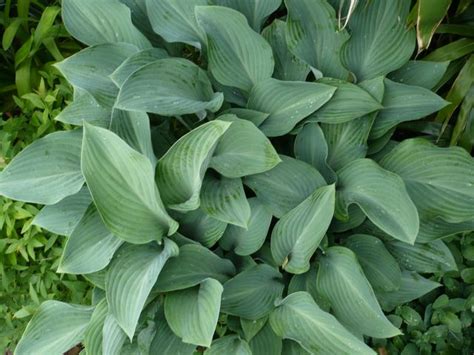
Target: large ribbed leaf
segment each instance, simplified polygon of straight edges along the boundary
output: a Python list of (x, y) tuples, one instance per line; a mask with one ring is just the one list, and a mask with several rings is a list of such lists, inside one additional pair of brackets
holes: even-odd
[(116, 135), (105, 129), (86, 124), (84, 131), (84, 141), (82, 149), (82, 171), (96, 206), (106, 226), (115, 236), (132, 243), (144, 243), (154, 240), (160, 240), (163, 236), (173, 234), (177, 229), (178, 225), (167, 213), (161, 201), (159, 193), (154, 181), (154, 173), (152, 165), (146, 157), (134, 150)]
[(209, 349), (204, 352), (204, 355), (220, 355), (224, 354), (247, 355), (252, 355), (252, 352), (247, 342), (241, 339), (236, 335), (228, 335), (214, 341)]
[(149, 118), (145, 112), (133, 112), (114, 109), (112, 115), (110, 126), (110, 130), (117, 134), (121, 138), (131, 147), (148, 158), (155, 168), (156, 162), (156, 158), (153, 151)]
[(366, 215), (376, 226), (395, 238), (408, 243), (414, 243), (419, 227), (419, 220), (417, 210), (406, 190), (404, 182), (398, 175), (383, 169), (370, 159), (357, 159), (338, 171), (338, 193), (336, 207), (336, 215), (341, 219), (346, 219), (348, 215), (348, 206), (354, 203), (359, 206)]
[(276, 18), (273, 22), (262, 31), (262, 35), (270, 44), (273, 50), (275, 66), (273, 77), (277, 79), (291, 81), (304, 81), (311, 70), (308, 65), (293, 55), (289, 50), (286, 38), (286, 23)]
[[(364, 273), (374, 290), (384, 292), (395, 291), (400, 287), (401, 281), (401, 271), (397, 262), (388, 251), (381, 240), (373, 236), (361, 234), (357, 234), (347, 238), (345, 245), (355, 253)], [(408, 245), (409, 244), (401, 243), (400, 244)]]
[(195, 345), (185, 343), (177, 336), (173, 332), (169, 327), (166, 320), (164, 315), (163, 308), (160, 308), (156, 320), (156, 333), (154, 338), (150, 346), (150, 354), (167, 354), (172, 355), (176, 354), (183, 355), (192, 355), (196, 347)]
[(151, 48), (136, 53), (130, 56), (122, 62), (120, 66), (116, 68), (114, 72), (110, 76), (110, 77), (118, 87), (121, 87), (128, 77), (134, 72), (140, 68), (159, 59), (167, 58), (169, 56), (165, 50), (158, 48)]
[(231, 126), (222, 137), (216, 147), (209, 166), (217, 171), (222, 175), (231, 178), (236, 178), (261, 173), (271, 169), (281, 161), (277, 153), (268, 138), (252, 123), (246, 120), (240, 119), (233, 115), (223, 115), (218, 119), (228, 122), (232, 122)]
[(244, 183), (254, 191), (260, 201), (269, 208), (273, 215), (279, 218), (298, 205), (319, 187), (327, 185), (324, 179), (319, 172), (310, 165), (304, 162), (285, 156), (281, 155), (282, 162), (271, 170), (262, 174), (253, 175), (245, 178)]
[(399, 69), (389, 74), (388, 78), (393, 81), (408, 85), (412, 85), (421, 87), (432, 90), (440, 82), (447, 69), (450, 62), (449, 61), (441, 62), (436, 62), (417, 60), (409, 61)]
[(256, 335), (249, 341), (249, 345), (252, 351), (252, 355), (282, 355), (282, 339), (276, 335), (271, 326), (269, 322)]
[(335, 10), (330, 6), (326, 0), (284, 0), (288, 10), (287, 27), (287, 39), (290, 50), (298, 57), (320, 72), (325, 76), (347, 80), (350, 74), (341, 62), (340, 54), (344, 43), (348, 40), (349, 36), (346, 30), (340, 30), (337, 25)]
[(35, 217), (32, 223), (53, 233), (62, 235), (69, 236), (79, 222), (92, 201), (88, 188), (84, 187), (77, 193), (67, 197), (53, 205), (45, 206)]
[(182, 58), (166, 58), (157, 60), (142, 67), (129, 76), (121, 87), (117, 98), (116, 107), (121, 109), (133, 111), (145, 111), (167, 116), (198, 113), (208, 111), (215, 112), (220, 108), (223, 100), (223, 93), (214, 93), (210, 82), (205, 71), (192, 62)]
[(195, 11), (198, 22), (207, 34), (208, 44), (209, 69), (217, 81), (224, 85), (238, 88), (249, 92), (253, 85), (272, 76), (274, 65), (272, 50), (269, 44), (258, 34), (250, 28), (244, 15), (232, 9), (218, 6), (198, 6)]
[(250, 320), (242, 318), (240, 318), (240, 325), (246, 341), (250, 341), (256, 334), (260, 332), (265, 325), (268, 324), (268, 316), (266, 316), (262, 318), (257, 320)]
[(63, 252), (59, 267), (57, 271), (61, 273), (80, 274), (86, 274), (98, 271), (106, 267), (112, 258), (115, 252), (123, 242), (123, 241), (115, 237), (105, 226), (95, 206), (91, 205), (82, 218), (77, 226), (69, 237)]
[(221, 311), (224, 313), (241, 317), (247, 319), (256, 320), (268, 315), (274, 307), (274, 302), (282, 296), (284, 285), (282, 275), (274, 268), (265, 264), (260, 264), (244, 271), (228, 281), (224, 285), (224, 291), (222, 295), (222, 300)]
[(221, 258), (208, 249), (197, 244), (187, 244), (179, 248), (179, 256), (170, 260), (165, 266), (156, 284), (156, 289), (161, 292), (167, 292), (189, 288), (197, 285), (205, 279), (210, 278), (215, 279), (222, 283), (226, 281), (235, 274), (235, 268), (231, 261), (226, 259)]
[(297, 159), (304, 161), (317, 169), (322, 174), (326, 181), (333, 182), (336, 180), (336, 175), (327, 162), (328, 154), (328, 145), (322, 130), (318, 124), (314, 122), (308, 122), (301, 128), (296, 137), (294, 145), (294, 152)]
[(336, 90), (334, 87), (322, 84), (306, 82), (294, 82), (277, 80), (272, 78), (261, 82), (254, 86), (250, 93), (250, 97), (248, 103), (248, 108), (271, 114), (259, 127), (267, 136), (279, 136), (289, 133), (296, 125), (296, 124), (318, 109), (330, 99)]
[(270, 317), (270, 323), (275, 333), (281, 337), (293, 340), (300, 344), (305, 350), (312, 354), (332, 355), (333, 354), (350, 355), (354, 354), (367, 355), (373, 355), (375, 352), (349, 332), (337, 321), (335, 317), (319, 308), (310, 295), (306, 292), (297, 292), (288, 296), (277, 304), (277, 308), (272, 313)]
[(56, 66), (72, 85), (88, 92), (101, 105), (108, 107), (112, 106), (118, 93), (118, 89), (114, 83), (109, 77), (113, 72), (124, 60), (138, 51), (138, 49), (132, 45), (124, 43), (108, 43), (88, 47), (59, 63)]
[(226, 223), (234, 224), (234, 225), (246, 228), (250, 217), (250, 207), (245, 195), (241, 179), (231, 179), (223, 177), (216, 177), (209, 173), (204, 179), (201, 191), (201, 207), (204, 212), (210, 216)]
[(51, 205), (57, 203), (67, 196), (75, 194), (80, 190), (84, 182), (80, 166), (80, 158), (82, 135), (81, 130), (52, 133), (34, 142), (18, 154), (0, 174), (0, 195), (13, 199), (27, 202)]
[(337, 89), (334, 95), (324, 106), (309, 117), (308, 120), (319, 122), (334, 124), (346, 122), (373, 112), (382, 108), (381, 104), (370, 94), (365, 90), (356, 85), (343, 81), (328, 78), (324, 78), (319, 82), (336, 87)]
[(188, 212), (185, 214), (177, 216), (176, 217), (180, 225), (179, 231), (187, 237), (209, 248), (213, 247), (223, 235), (228, 224), (205, 213), (200, 207), (199, 209)]
[(230, 0), (213, 0), (216, 5), (229, 7), (234, 9), (245, 15), (249, 24), (256, 32), (260, 32), (262, 24), (264, 23), (268, 16), (278, 9), (282, 2), (282, 0), (266, 0), (262, 1), (260, 0), (252, 1)]
[(371, 139), (379, 138), (389, 131), (393, 127), (402, 122), (416, 120), (440, 110), (449, 103), (429, 90), (421, 87), (414, 86), (397, 83), (385, 78), (385, 95), (382, 103), (384, 107), (379, 113), (374, 123), (371, 133)]
[(251, 122), (258, 127), (265, 119), (269, 117), (269, 113), (262, 112), (250, 109), (245, 108), (233, 107), (221, 113), (226, 114), (233, 114), (237, 116), (242, 119), (244, 119)]
[(387, 338), (402, 334), (385, 316), (382, 311), (371, 286), (364, 274), (359, 264), (355, 255), (350, 249), (336, 246), (329, 248), (321, 259), (319, 266), (317, 281), (318, 291), (330, 302), (336, 318), (351, 329), (356, 329), (362, 334), (378, 338)]
[(208, 5), (208, 0), (146, 0), (148, 16), (154, 31), (161, 36), (168, 42), (181, 42), (186, 43), (201, 49), (201, 43), (205, 44), (206, 40), (206, 36), (203, 30), (198, 24), (195, 17), (195, 5)]
[(327, 164), (333, 169), (337, 171), (352, 161), (361, 158), (365, 158), (368, 148), (367, 141), (374, 118), (374, 114), (362, 117), (340, 124), (321, 124), (321, 128), (324, 134), (328, 147), (328, 153)]
[(127, 336), (126, 334), (119, 325), (112, 314), (109, 313), (105, 318), (104, 325), (102, 331), (102, 336), (103, 340), (102, 347), (102, 354), (113, 355), (120, 355), (123, 346), (126, 340)]
[(199, 196), (203, 178), (211, 155), (215, 146), (219, 139), (229, 127), (232, 123), (216, 120), (205, 124), (193, 130), (179, 139), (158, 162), (156, 173), (156, 180), (163, 200), (168, 207), (180, 211), (187, 211), (197, 209), (200, 203)]
[(301, 203), (282, 217), (277, 223), (272, 231), (271, 240), (271, 250), (275, 262), (288, 272), (298, 274), (308, 271), (310, 259), (318, 247), (328, 228), (334, 214), (335, 198), (335, 185), (330, 185), (319, 188)]
[(286, 339), (283, 342), (282, 354), (289, 355), (309, 355), (310, 353), (305, 350), (298, 342), (292, 340)]
[(397, 306), (419, 298), (436, 288), (442, 285), (438, 283), (424, 278), (415, 272), (403, 271), (401, 281), (400, 287), (397, 291), (383, 292), (378, 292), (377, 297), (381, 305), (385, 311), (390, 311)]
[(267, 236), (272, 218), (272, 214), (256, 197), (248, 199), (251, 213), (247, 224), (247, 228), (244, 228), (233, 225), (229, 225), (219, 242), (219, 245), (225, 250), (233, 250), (238, 255), (251, 255), (260, 249), (264, 242)]
[(351, 33), (351, 37), (344, 49), (342, 54), (344, 63), (355, 75), (358, 81), (374, 78), (381, 75), (385, 75), (399, 68), (409, 60), (415, 48), (415, 31), (406, 29), (406, 7), (403, 0), (386, 1), (382, 0), (362, 0), (357, 6), (348, 23)]
[(43, 303), (38, 309), (29, 323), (22, 337), (15, 350), (15, 354), (21, 355), (42, 354), (62, 354), (83, 340), (83, 337), (95, 307), (68, 304), (56, 301), (48, 300)]
[(106, 317), (108, 313), (108, 307), (106, 299), (104, 298), (96, 306), (92, 315), (89, 323), (85, 332), (84, 337), (83, 343), (86, 353), (91, 354), (98, 354), (102, 353), (103, 335), (102, 331)]
[(219, 281), (210, 278), (202, 281), (199, 285), (192, 288), (173, 292), (167, 294), (164, 303), (164, 311), (168, 324), (175, 334), (182, 338), (183, 342), (203, 346), (208, 348), (211, 344), (218, 319), (221, 302), (221, 296), (223, 288)]
[(310, 165), (302, 161), (298, 160), (282, 155), (280, 155), (282, 162), (272, 169), (265, 173), (249, 176), (244, 179), (244, 183), (254, 191), (260, 201), (267, 206), (274, 216), (279, 218), (294, 208), (298, 205), (319, 187), (326, 185), (324, 179), (318, 171)]
[(110, 267), (106, 275), (105, 286), (107, 299), (109, 306), (109, 310), (125, 333), (132, 339), (138, 322), (139, 317), (144, 306), (147, 298), (159, 275), (168, 259), (177, 256), (179, 252), (178, 246), (171, 240), (165, 238), (163, 247), (156, 244), (140, 245), (125, 245), (119, 250)]
[(105, 43), (124, 42), (132, 44), (140, 48), (147, 48), (152, 46), (144, 35), (132, 24), (130, 8), (116, 0), (64, 0), (62, 3), (62, 15), (65, 26), (68, 32), (74, 37), (80, 41), (88, 45), (93, 45)]
[(396, 241), (387, 242), (386, 245), (391, 254), (395, 257), (403, 268), (410, 271), (414, 271), (422, 273), (432, 273), (453, 271), (457, 270), (457, 265), (451, 252), (447, 246), (440, 239), (429, 243), (410, 245)]
[(463, 232), (466, 232), (474, 230), (474, 219), (473, 219), (458, 223), (450, 223), (445, 221), (441, 218), (426, 218), (421, 214), (420, 221), (420, 228), (419, 233), (416, 240), (419, 243), (425, 243)]
[(405, 182), (409, 193), (423, 217), (440, 217), (448, 222), (457, 223), (472, 219), (474, 215), (474, 161), (464, 149), (455, 147), (445, 148), (438, 147), (421, 138), (406, 140), (401, 143), (383, 158), (380, 163), (384, 168), (394, 172), (401, 176)]

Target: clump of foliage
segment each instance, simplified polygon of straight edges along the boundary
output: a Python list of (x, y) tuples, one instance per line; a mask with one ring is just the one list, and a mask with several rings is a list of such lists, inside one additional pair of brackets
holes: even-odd
[(429, 275), (445, 275), (458, 269), (454, 256), (442, 238), (474, 230), (474, 161), (463, 148), (435, 145), (436, 137), (415, 137), (400, 125), (429, 116), (449, 104), (431, 90), (440, 82), (448, 63), (410, 60), (417, 44), (415, 30), (406, 27), (411, 1), (359, 1), (344, 29), (338, 24), (334, 0), (269, 0), (252, 7), (235, 0), (165, 0), (130, 1), (63, 0), (63, 20), (70, 34), (90, 47), (56, 65), (76, 90), (74, 101), (56, 119), (78, 127), (73, 130), (53, 133), (33, 143), (18, 155), (0, 175), (0, 193), (13, 199), (46, 205), (34, 223), (68, 237), (58, 270), (62, 273), (82, 274), (95, 285), (92, 306), (46, 301), (35, 314), (16, 349), (16, 354), (63, 352), (81, 342), (89, 354), (141, 353), (188, 354), (290, 354), (294, 353), (373, 354), (378, 340), (401, 336), (401, 329), (385, 315), (397, 307), (419, 298), (442, 286)]
[[(49, 43), (57, 38), (57, 31), (50, 32), (58, 26), (57, 22), (47, 20), (47, 15), (53, 12), (58, 13), (58, 8), (46, 7), (39, 2), (31, 3), (23, 1), (8, 1), (0, 3), (0, 27), (3, 31), (1, 56), (0, 83), (1, 100), (0, 143), (0, 170), (4, 169), (17, 153), (37, 139), (58, 129), (68, 128), (53, 119), (72, 96), (72, 89), (51, 64), (55, 57), (40, 45), (43, 40)], [(28, 320), (44, 300), (53, 299), (67, 300), (76, 303), (88, 302), (88, 284), (74, 275), (58, 275), (55, 271), (62, 253), (63, 237), (43, 231), (32, 223), (38, 211), (38, 206), (22, 202), (16, 202), (0, 196), (0, 352), (12, 349), (18, 341), (26, 326)], [(30, 69), (29, 81), (24, 77), (20, 80), (22, 85), (16, 86), (13, 65), (14, 59), (23, 55), (30, 59)], [(23, 45), (24, 40), (35, 37), (38, 42), (27, 51)], [(23, 69), (18, 69), (19, 74), (27, 75)], [(26, 89), (25, 85), (34, 87)]]

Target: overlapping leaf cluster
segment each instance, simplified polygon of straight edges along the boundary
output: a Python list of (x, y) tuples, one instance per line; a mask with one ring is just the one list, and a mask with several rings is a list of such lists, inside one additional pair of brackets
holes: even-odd
[(63, 19), (70, 34), (90, 46), (57, 66), (75, 88), (75, 100), (57, 119), (80, 127), (73, 131), (53, 133), (29, 146), (0, 174), (0, 193), (17, 200), (46, 204), (34, 223), (69, 237), (58, 271), (85, 275), (95, 286), (93, 305), (86, 307), (52, 301), (44, 303), (31, 322), (16, 350), (17, 354), (62, 352), (81, 342), (89, 354), (141, 353), (188, 354), (205, 349), (205, 354), (285, 354), (302, 353), (373, 354), (363, 338), (388, 338), (401, 334), (383, 313), (429, 292), (440, 285), (420, 275), (456, 270), (454, 256), (440, 238), (474, 229), (474, 161), (462, 148), (442, 148), (421, 137), (399, 141), (395, 131), (400, 123), (420, 119), (443, 108), (448, 103), (431, 91), (441, 78), (448, 64), (409, 60), (415, 48), (415, 32), (405, 27), (410, 1), (360, 1), (345, 29), (338, 28), (335, 8), (340, 2), (320, 0), (276, 0), (251, 3), (232, 0), (136, 0), (63, 0)]

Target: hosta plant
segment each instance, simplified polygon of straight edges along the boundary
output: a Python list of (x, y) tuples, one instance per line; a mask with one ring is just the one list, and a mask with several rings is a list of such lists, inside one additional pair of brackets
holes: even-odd
[[(391, 338), (402, 333), (384, 314), (441, 286), (427, 277), (457, 270), (455, 259), (441, 238), (474, 229), (474, 161), (463, 148), (436, 146), (437, 137), (410, 137), (405, 122), (422, 119), (445, 107), (448, 103), (432, 92), (449, 64), (410, 59), (415, 49), (416, 34), (406, 26), (410, 0), (346, 2), (351, 7), (339, 9), (339, 1), (311, 0), (270, 0), (253, 3), (235, 0), (64, 0), (62, 15), (68, 32), (89, 47), (56, 65), (75, 88), (75, 100), (56, 119), (78, 127), (74, 130), (51, 134), (27, 147), (0, 175), (0, 193), (14, 199), (46, 205), (34, 223), (68, 237), (58, 273), (82, 274), (95, 285), (92, 306), (81, 306), (53, 301), (45, 302), (35, 314), (16, 349), (17, 354), (57, 354), (81, 343), (86, 354), (305, 354), (373, 354), (373, 339)], [(343, 29), (336, 12), (352, 14)]]

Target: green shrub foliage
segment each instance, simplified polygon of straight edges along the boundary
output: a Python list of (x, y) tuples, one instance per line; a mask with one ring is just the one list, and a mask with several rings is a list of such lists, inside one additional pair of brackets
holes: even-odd
[[(79, 127), (71, 131), (53, 133), (33, 143), (15, 158), (0, 175), (0, 193), (16, 200), (45, 204), (36, 222), (46, 228), (64, 231), (68, 238), (58, 272), (85, 275), (95, 286), (93, 304), (85, 307), (48, 300), (36, 312), (15, 352), (19, 355), (61, 353), (81, 342), (87, 354), (149, 353), (154, 354), (291, 354), (373, 354), (370, 338), (391, 338), (402, 333), (384, 314), (441, 286), (427, 277), (458, 269), (454, 257), (441, 238), (473, 229), (474, 203), (474, 161), (463, 148), (436, 146), (430, 137), (407, 137), (398, 125), (429, 116), (448, 104), (431, 90), (441, 78), (428, 69), (439, 64), (427, 61), (410, 61), (417, 40), (413, 29), (405, 27), (410, 1), (360, 1), (344, 29), (337, 21), (338, 1), (312, 0), (261, 1), (251, 5), (238, 0), (100, 0), (63, 0), (63, 18), (67, 31), (89, 47), (56, 65), (75, 89), (75, 100), (56, 119)], [(408, 74), (414, 63), (426, 70)]]

